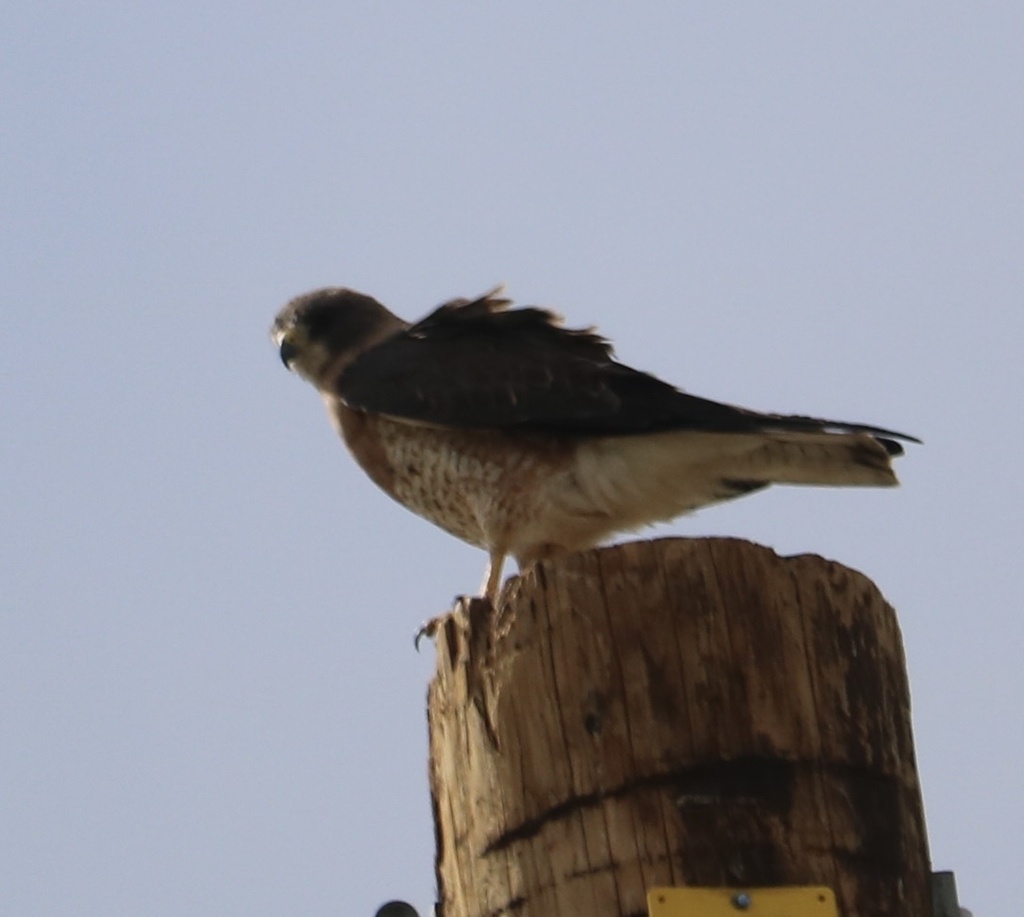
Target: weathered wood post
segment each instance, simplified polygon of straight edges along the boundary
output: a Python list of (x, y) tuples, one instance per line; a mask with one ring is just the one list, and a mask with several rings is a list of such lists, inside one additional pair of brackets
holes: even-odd
[(841, 917), (930, 917), (929, 862), (911, 732), (908, 686), (899, 631), (893, 611), (865, 576), (816, 556), (780, 557), (763, 547), (731, 539), (674, 539), (626, 544), (545, 563), (507, 586), (494, 616), (479, 601), (446, 621), (437, 634), (438, 669), (429, 691), (431, 778), (437, 840), (437, 873), (443, 917), (638, 917), (647, 913), (645, 894), (651, 886), (736, 886), (827, 885), (835, 890)]

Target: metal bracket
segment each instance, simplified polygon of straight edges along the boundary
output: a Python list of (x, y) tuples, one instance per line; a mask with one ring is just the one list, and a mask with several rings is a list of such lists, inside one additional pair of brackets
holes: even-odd
[(931, 873), (932, 909), (933, 917), (962, 917), (971, 913), (960, 907), (958, 897), (954, 873), (950, 871), (939, 871)]
[(700, 888), (686, 887), (650, 889), (648, 893), (648, 917), (839, 917), (834, 894), (828, 887), (809, 887), (737, 888)]

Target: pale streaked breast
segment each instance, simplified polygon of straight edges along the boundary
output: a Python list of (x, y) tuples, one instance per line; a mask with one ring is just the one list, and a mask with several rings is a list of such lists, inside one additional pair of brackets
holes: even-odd
[(462, 430), (414, 424), (357, 412), (342, 406), (329, 405), (335, 422), (354, 457), (375, 482), (398, 502), (464, 541), (483, 548), (504, 547), (512, 535), (545, 509), (535, 504), (544, 490), (543, 482), (563, 470), (571, 459), (573, 447), (547, 438), (520, 434), (512, 436), (495, 431)]

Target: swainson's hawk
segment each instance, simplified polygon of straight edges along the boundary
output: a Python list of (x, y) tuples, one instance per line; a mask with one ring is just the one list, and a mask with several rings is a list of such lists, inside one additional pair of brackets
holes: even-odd
[(490, 563), (483, 590), (491, 600), (497, 595), (506, 556), (513, 555), (521, 568), (544, 557), (594, 546), (615, 533), (667, 520), (698, 508), (760, 490), (772, 484), (891, 486), (897, 484), (890, 460), (904, 451), (896, 439), (916, 441), (912, 436), (861, 424), (755, 412), (689, 395), (656, 378), (614, 361), (610, 344), (593, 331), (564, 329), (559, 316), (541, 308), (515, 308), (495, 290), (476, 299), (449, 301), (413, 325), (401, 319), (371, 297), (343, 288), (326, 288), (295, 298), (280, 311), (271, 331), (284, 363), (319, 389), (335, 427), (362, 468), (389, 496), (462, 540), (489, 551)]

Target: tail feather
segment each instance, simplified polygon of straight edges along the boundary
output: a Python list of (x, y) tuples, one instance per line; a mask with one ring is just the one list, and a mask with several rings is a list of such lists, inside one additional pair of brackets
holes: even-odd
[(625, 437), (621, 436), (594, 438), (577, 444), (571, 465), (563, 472), (547, 479), (543, 509), (509, 551), (519, 559), (535, 559), (537, 545), (573, 550), (589, 547), (618, 532), (633, 530), (778, 484), (833, 486), (895, 486), (898, 482), (891, 466), (892, 449), (887, 437), (866, 432), (778, 431), (719, 433), (680, 431)]
[(891, 458), (903, 452), (898, 443), (863, 433), (848, 434), (777, 434), (765, 436), (760, 447), (745, 456), (736, 458), (735, 465), (749, 469), (750, 473), (730, 475), (769, 483), (828, 486), (895, 486), (899, 483), (891, 465)]
[(552, 497), (566, 513), (589, 519), (600, 517), (610, 521), (608, 531), (625, 530), (664, 520), (776, 484), (829, 486), (894, 486), (899, 484), (891, 466), (891, 453), (879, 439), (867, 433), (777, 432), (748, 434), (673, 432), (634, 437), (611, 437), (580, 444), (571, 476), (571, 486), (556, 488)]

